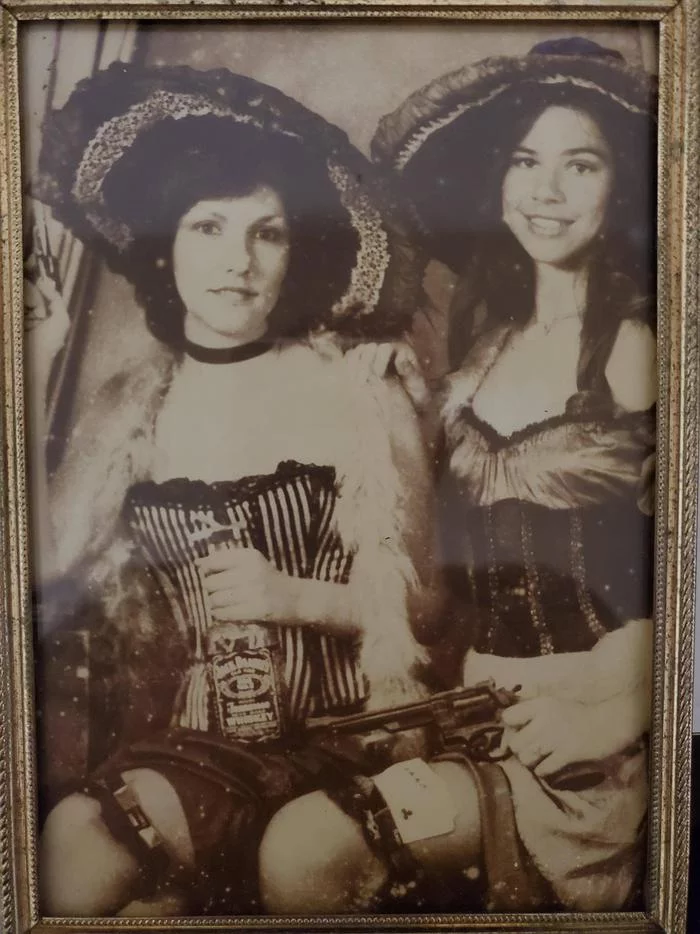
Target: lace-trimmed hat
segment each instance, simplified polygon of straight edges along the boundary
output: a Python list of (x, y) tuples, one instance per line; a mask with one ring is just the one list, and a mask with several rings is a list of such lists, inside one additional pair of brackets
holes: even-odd
[[(200, 171), (207, 172), (207, 140), (215, 136), (221, 151), (234, 160), (240, 141), (249, 129), (272, 141), (274, 151), (294, 146), (322, 168), (336, 195), (349, 232), (349, 269), (344, 270), (345, 289), (326, 311), (322, 326), (355, 334), (379, 335), (398, 333), (408, 326), (415, 286), (411, 249), (399, 233), (403, 226), (400, 207), (391, 199), (386, 184), (369, 161), (350, 143), (345, 133), (279, 90), (224, 69), (201, 71), (186, 66), (148, 67), (118, 63), (80, 83), (64, 107), (50, 114), (44, 124), (38, 176), (32, 187), (32, 194), (52, 207), (55, 216), (81, 239), (102, 253), (113, 268), (131, 281), (132, 247), (154, 229), (154, 216), (177, 201), (177, 188), (163, 188), (169, 165), (197, 149), (200, 128), (205, 142), (199, 145)], [(303, 209), (308, 215), (319, 207), (312, 201)], [(230, 129), (230, 148), (221, 149)]]
[(488, 232), (481, 206), (484, 198), (496, 192), (484, 190), (484, 181), (517, 145), (520, 117), (534, 106), (589, 106), (594, 111), (604, 111), (633, 155), (624, 171), (630, 171), (629, 190), (638, 185), (641, 209), (648, 221), (648, 206), (641, 203), (651, 189), (649, 173), (653, 171), (656, 82), (650, 75), (626, 64), (621, 54), (581, 37), (540, 42), (526, 56), (488, 58), (438, 78), (411, 95), (398, 109), (381, 119), (371, 147), (374, 160), (399, 176), (402, 194), (412, 202), (420, 235), (428, 242), (429, 251), (455, 269), (461, 264), (454, 238), (455, 231)]

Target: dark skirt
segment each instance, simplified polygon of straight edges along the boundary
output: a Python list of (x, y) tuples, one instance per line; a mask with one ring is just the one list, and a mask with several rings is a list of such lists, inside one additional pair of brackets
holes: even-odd
[(360, 743), (353, 740), (307, 738), (303, 741), (250, 744), (237, 743), (200, 731), (175, 728), (125, 748), (105, 762), (93, 775), (92, 779), (111, 778), (131, 769), (152, 769), (164, 777), (174, 788), (185, 812), (195, 854), (195, 875), (191, 882), (192, 910), (205, 914), (243, 914), (261, 912), (258, 893), (258, 850), (265, 829), (273, 814), (290, 800), (312, 791), (342, 784), (353, 773), (371, 774), (389, 764), (366, 755)]

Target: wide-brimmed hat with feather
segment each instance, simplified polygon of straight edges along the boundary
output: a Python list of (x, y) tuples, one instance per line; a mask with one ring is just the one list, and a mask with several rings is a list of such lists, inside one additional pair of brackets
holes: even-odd
[(373, 164), (352, 145), (343, 131), (275, 88), (224, 69), (201, 71), (185, 66), (163, 67), (117, 63), (78, 84), (65, 106), (50, 113), (44, 123), (38, 175), (32, 184), (32, 194), (52, 208), (55, 216), (79, 238), (101, 253), (115, 270), (129, 278), (131, 249), (149, 220), (145, 214), (154, 207), (152, 193), (161, 184), (162, 166), (179, 158), (179, 145), (197, 138), (198, 129), (219, 121), (222, 129), (231, 129), (231, 161), (236, 159), (235, 132), (254, 127), (281, 145), (294, 140), (323, 165), (348, 220), (355, 244), (347, 288), (328, 311), (324, 325), (354, 334), (386, 335), (400, 332), (410, 324), (415, 286), (411, 247), (401, 236), (405, 218)]
[(504, 152), (505, 138), (517, 131), (520, 116), (535, 105), (590, 105), (593, 110), (605, 110), (620, 137), (624, 136), (631, 155), (627, 166), (629, 191), (638, 190), (639, 217), (647, 224), (649, 216), (648, 202), (653, 186), (653, 153), (655, 138), (656, 80), (640, 69), (628, 65), (620, 53), (579, 37), (542, 42), (522, 57), (490, 57), (441, 76), (409, 96), (403, 104), (381, 120), (371, 146), (375, 162), (390, 169), (398, 178), (403, 196), (413, 204), (418, 235), (425, 240), (431, 253), (456, 269), (460, 266), (459, 232), (484, 233), (484, 225), (493, 221), (479, 214), (483, 197), (494, 194), (485, 190), (485, 179), (508, 153)]

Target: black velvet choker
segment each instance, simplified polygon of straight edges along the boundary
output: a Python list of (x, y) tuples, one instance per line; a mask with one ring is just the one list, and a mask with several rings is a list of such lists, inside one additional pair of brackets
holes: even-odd
[(205, 347), (185, 340), (183, 346), (185, 354), (196, 361), (212, 364), (224, 364), (244, 361), (263, 354), (273, 346), (267, 339), (230, 347)]

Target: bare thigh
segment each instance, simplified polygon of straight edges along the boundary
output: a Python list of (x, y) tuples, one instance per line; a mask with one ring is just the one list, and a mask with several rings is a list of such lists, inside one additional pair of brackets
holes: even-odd
[[(387, 880), (388, 872), (386, 863), (372, 852), (359, 825), (324, 793), (318, 791), (291, 802), (279, 811), (268, 827), (260, 849), (260, 876), (262, 896), (268, 911), (281, 914), (296, 913), (308, 914), (359, 911), (372, 905), (372, 900)], [(471, 775), (464, 767), (452, 762), (435, 762), (431, 767), (444, 783), (457, 811), (454, 829), (450, 832), (411, 843), (408, 849), (428, 872), (440, 873), (465, 870), (480, 861), (481, 835), (478, 796)]]
[[(129, 848), (116, 839), (103, 819), (100, 802), (83, 794), (74, 794), (60, 802), (48, 816), (42, 836), (40, 850), (40, 883), (43, 909), (51, 914), (80, 916), (113, 914), (131, 901), (137, 891), (141, 868)], [(193, 866), (194, 852), (184, 811), (173, 786), (161, 774), (149, 769), (134, 769), (123, 773), (124, 780), (132, 789), (148, 819), (161, 836), (173, 861), (183, 866)]]
[(189, 868), (194, 867), (194, 850), (185, 812), (174, 788), (170, 782), (159, 773), (149, 768), (127, 770), (122, 773), (125, 781), (134, 791), (144, 812), (153, 826), (160, 834), (167, 849), (177, 862)]
[(409, 848), (418, 861), (429, 871), (441, 872), (463, 869), (480, 861), (481, 845), (481, 826), (478, 794), (470, 773), (462, 766), (457, 763), (447, 761), (431, 763), (431, 768), (444, 782), (457, 810), (454, 830), (449, 833), (432, 837), (410, 844)]

